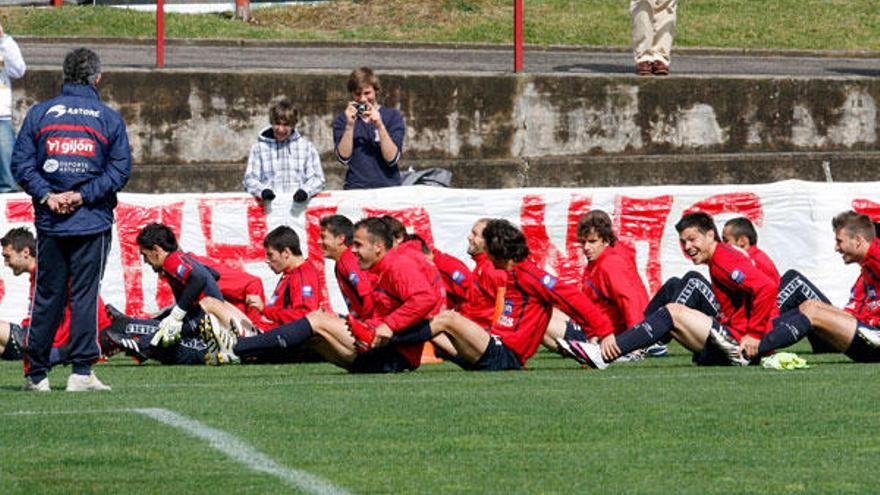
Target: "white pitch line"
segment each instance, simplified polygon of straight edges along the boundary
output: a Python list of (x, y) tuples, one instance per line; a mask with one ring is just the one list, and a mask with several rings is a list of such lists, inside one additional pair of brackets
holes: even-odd
[(336, 486), (324, 479), (304, 471), (290, 468), (281, 465), (249, 444), (226, 432), (206, 425), (200, 422), (164, 408), (131, 408), (129, 409), (113, 409), (74, 411), (18, 411), (0, 414), (0, 416), (94, 414), (110, 412), (127, 412), (136, 413), (181, 430), (195, 437), (206, 441), (214, 448), (233, 460), (252, 470), (272, 475), (280, 479), (289, 485), (310, 494), (319, 495), (351, 495), (345, 489)]

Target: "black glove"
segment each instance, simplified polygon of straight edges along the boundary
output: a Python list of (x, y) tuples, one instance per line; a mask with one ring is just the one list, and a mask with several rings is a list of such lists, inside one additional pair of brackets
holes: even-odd
[(275, 194), (272, 190), (267, 188), (267, 189), (262, 190), (261, 194), (261, 198), (264, 200), (269, 201), (273, 200), (275, 198)]
[(293, 198), (294, 202), (298, 203), (302, 203), (308, 199), (308, 195), (305, 190), (301, 189), (299, 189), (294, 193)]

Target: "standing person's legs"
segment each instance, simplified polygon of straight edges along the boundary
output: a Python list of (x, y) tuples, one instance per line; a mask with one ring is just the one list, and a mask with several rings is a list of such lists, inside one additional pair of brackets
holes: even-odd
[(630, 0), (630, 8), (632, 27), (632, 46), (633, 54), (636, 65), (636, 73), (639, 75), (650, 75), (652, 72), (652, 66), (654, 59), (652, 51), (652, 46), (654, 39), (653, 19), (654, 5), (654, 0)]
[(69, 361), (71, 362), (74, 374), (87, 375), (91, 374), (91, 363), (98, 359), (100, 350), (97, 340), (97, 306), (100, 284), (112, 235), (110, 230), (102, 233), (86, 236), (71, 238), (68, 253), (68, 261), (70, 268), (70, 284), (71, 322), (69, 348)]
[(17, 191), (17, 186), (11, 171), (11, 160), (15, 139), (15, 132), (10, 120), (0, 120), (0, 193)]
[(47, 235), (38, 231), (36, 261), (35, 292), (31, 309), (31, 324), (25, 337), (26, 357), (24, 364), (25, 374), (33, 383), (38, 383), (47, 377), (50, 367), (50, 354), (56, 331), (62, 320), (67, 305), (69, 270), (65, 258), (62, 245), (65, 239)]
[(651, 50), (654, 57), (653, 73), (659, 75), (667, 75), (669, 72), (669, 66), (671, 62), (671, 53), (676, 27), (677, 15), (676, 17), (677, 0), (655, 0), (653, 16), (653, 37)]

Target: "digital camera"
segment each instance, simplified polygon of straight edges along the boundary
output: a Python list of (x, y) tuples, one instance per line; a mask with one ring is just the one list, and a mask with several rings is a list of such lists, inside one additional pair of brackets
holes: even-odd
[(358, 114), (362, 114), (366, 112), (368, 108), (367, 104), (363, 103), (359, 103), (357, 104), (356, 105), (356, 109)]

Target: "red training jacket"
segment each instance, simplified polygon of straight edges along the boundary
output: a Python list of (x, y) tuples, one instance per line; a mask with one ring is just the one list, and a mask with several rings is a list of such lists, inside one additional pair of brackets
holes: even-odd
[(618, 241), (614, 246), (607, 246), (596, 259), (588, 264), (583, 273), (583, 290), (589, 299), (608, 316), (611, 321), (615, 334), (620, 334), (643, 320), (644, 316), (643, 312), (649, 301), (646, 288), (637, 270), (634, 249)]
[(745, 334), (759, 339), (771, 329), (773, 319), (778, 313), (776, 299), (778, 285), (756, 266), (744, 251), (726, 243), (718, 243), (715, 252), (709, 262), (710, 274), (713, 292), (721, 307), (717, 320), (730, 329), (734, 336), (739, 342)]
[(766, 253), (759, 249), (756, 245), (753, 245), (748, 248), (747, 253), (757, 267), (769, 277), (772, 281), (778, 285), (781, 281), (781, 277), (773, 261)]
[(371, 316), (373, 311), (373, 304), (372, 283), (369, 276), (359, 268), (358, 261), (351, 249), (347, 248), (336, 263), (334, 271), (338, 284), (350, 313), (356, 318), (365, 319)]
[(492, 326), (498, 299), (499, 293), (504, 291), (507, 279), (507, 272), (495, 267), (486, 253), (480, 253), (471, 257), (476, 264), (472, 274), (472, 279), (468, 293), (468, 299), (460, 306), (460, 311), (465, 317), (487, 329)]
[[(435, 287), (436, 282), (429, 277), (412, 256), (398, 249), (392, 249), (373, 265), (369, 270), (377, 276), (373, 291), (374, 313), (368, 323), (375, 326), (385, 323), (395, 334), (436, 315), (443, 308), (444, 299)], [(397, 349), (410, 363), (415, 368), (419, 367), (424, 343), (397, 345)]]
[(318, 272), (313, 263), (307, 260), (300, 265), (283, 272), (271, 298), (262, 313), (264, 317), (278, 325), (294, 321), (303, 317), (320, 307), (323, 301)]
[(613, 333), (611, 322), (578, 288), (560, 281), (540, 268), (528, 259), (517, 264), (508, 272), (504, 303), (501, 313), (489, 332), (500, 337), (504, 344), (519, 357), (523, 364), (536, 352), (551, 318), (552, 308), (556, 306), (583, 327), (589, 336), (603, 337)]
[(446, 293), (446, 308), (460, 310), (461, 305), (467, 301), (469, 292), (473, 277), (472, 273), (462, 261), (455, 257), (433, 248), (433, 261), (440, 274)]
[(877, 327), (880, 323), (880, 297), (878, 297), (878, 288), (880, 288), (880, 239), (875, 238), (872, 242), (865, 257), (861, 262), (861, 273), (851, 291), (851, 296), (844, 310), (854, 316), (863, 323)]

